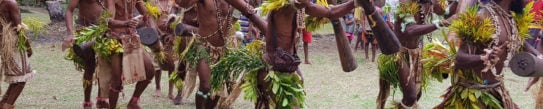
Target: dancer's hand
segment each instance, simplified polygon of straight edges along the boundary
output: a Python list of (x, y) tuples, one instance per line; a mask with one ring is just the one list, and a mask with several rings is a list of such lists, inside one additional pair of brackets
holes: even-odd
[(376, 10), (374, 6), (372, 1), (374, 0), (357, 0), (356, 3), (357, 3), (356, 5), (362, 6), (362, 9), (363, 7), (365, 11), (364, 11), (366, 15), (368, 15), (374, 13)]
[(452, 22), (458, 18), (459, 17), (450, 17), (448, 18), (440, 21), (440, 23), (444, 26), (442, 27), (447, 27), (451, 25)]
[(64, 40), (62, 44), (62, 51), (64, 51), (69, 47), (71, 47), (74, 43), (74, 36), (72, 35), (68, 35)]
[(490, 52), (489, 57), (489, 62), (491, 63), (489, 63), (491, 67), (495, 65), (500, 61), (500, 57), (501, 57), (506, 53), (507, 53), (506, 49), (507, 45), (507, 42), (497, 47), (493, 47)]
[(28, 48), (27, 51), (27, 57), (31, 57), (33, 54), (33, 50), (30, 48)]
[(439, 22), (439, 25), (442, 27), (447, 27), (451, 25), (451, 20), (450, 22), (448, 18), (447, 20), (443, 20)]
[(504, 42), (504, 43), (496, 47), (493, 47), (492, 53), (491, 54), (497, 57), (500, 57), (507, 53), (507, 47), (509, 43), (510, 42)]
[(524, 91), (527, 92), (531, 87), (532, 86), (539, 80), (539, 77), (531, 77), (528, 82), (527, 86), (525, 87)]
[(172, 36), (170, 35), (166, 35), (168, 36), (165, 36), (164, 41), (166, 43), (174, 43), (172, 42), (176, 39)]
[(125, 25), (128, 27), (132, 28), (136, 28), (140, 22), (140, 20), (138, 19), (130, 19), (130, 20), (125, 22)]
[(486, 66), (491, 65), (491, 61), (489, 60), (491, 60), (491, 56), (492, 50), (488, 49), (485, 49), (482, 51), (486, 52), (484, 54), (480, 56), (480, 60), (484, 62), (482, 63)]

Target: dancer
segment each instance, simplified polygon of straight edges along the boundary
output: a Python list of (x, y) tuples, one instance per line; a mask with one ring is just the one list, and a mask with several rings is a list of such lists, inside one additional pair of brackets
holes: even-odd
[(441, 5), (427, 5), (431, 2), (425, 1), (416, 1), (407, 0), (403, 1), (400, 1), (399, 11), (395, 13), (397, 17), (394, 24), (394, 31), (402, 46), (399, 52), (393, 55), (380, 55), (378, 61), (378, 66), (380, 74), (380, 90), (377, 99), (377, 109), (383, 109), (386, 103), (386, 100), (390, 92), (390, 85), (397, 87), (399, 86), (403, 94), (402, 100), (399, 104), (404, 108), (411, 108), (415, 106), (418, 99), (422, 96), (421, 92), (422, 86), (426, 86), (425, 76), (430, 76), (421, 74), (422, 68), (421, 60), (422, 56), (420, 46), (422, 42), (420, 36), (430, 33), (442, 27), (448, 26), (450, 19), (448, 20), (437, 21), (432, 24), (425, 24), (426, 17), (427, 13), (431, 13), (429, 6), (441, 7)]
[(29, 40), (26, 36), (24, 30), (26, 27), (21, 22), (21, 18), (19, 8), (15, 0), (2, 0), (0, 3), (0, 10), (1, 14), (0, 18), (1, 29), (2, 35), (0, 35), (0, 63), (1, 67), (0, 70), (0, 74), (4, 76), (4, 81), (10, 85), (0, 101), (0, 108), (5, 109), (14, 109), (15, 102), (23, 90), (25, 85), (28, 80), (32, 79), (35, 74), (27, 60), (32, 56), (32, 51)]
[[(122, 50), (114, 49), (114, 51), (110, 51), (106, 50), (102, 51), (95, 51), (104, 58), (109, 59), (108, 62), (112, 70), (111, 81), (109, 95), (109, 101), (110, 105), (109, 108), (113, 109), (117, 107), (117, 103), (120, 91), (123, 89), (123, 85), (131, 84), (137, 82), (135, 90), (127, 106), (128, 109), (137, 108), (137, 109), (141, 108), (139, 104), (140, 97), (143, 92), (150, 82), (154, 75), (155, 70), (152, 64), (152, 60), (148, 54), (143, 49), (139, 38), (134, 29), (140, 24), (142, 18), (146, 25), (147, 23), (148, 16), (145, 9), (143, 0), (118, 0), (120, 1), (107, 0), (108, 13), (112, 15), (112, 18), (108, 19), (109, 30), (105, 39), (103, 40), (112, 42), (114, 47), (121, 47)], [(132, 18), (135, 8), (141, 13), (143, 14), (143, 17), (138, 17)], [(110, 52), (110, 54), (100, 54), (104, 52)], [(108, 44), (106, 43), (98, 43), (101, 41), (97, 41), (97, 44)]]
[[(251, 94), (256, 101), (256, 108), (264, 108), (271, 106), (270, 108), (290, 108), (303, 107), (304, 103), (305, 94), (303, 90), (302, 79), (302, 74), (294, 73), (298, 68), (300, 61), (297, 57), (295, 45), (296, 47), (296, 40), (300, 38), (305, 25), (304, 22), (305, 13), (317, 17), (324, 17), (332, 19), (336, 19), (350, 12), (354, 7), (354, 2), (352, 1), (334, 7), (326, 8), (327, 5), (323, 6), (314, 4), (308, 0), (301, 0), (290, 2), (287, 0), (279, 0), (275, 1), (267, 1), (260, 7), (264, 14), (270, 13), (267, 15), (268, 25), (268, 30), (265, 35), (266, 43), (266, 48), (264, 48), (264, 52), (263, 59), (269, 66), (256, 74), (248, 78), (255, 78), (254, 82), (249, 82), (243, 86), (251, 86), (256, 87), (257, 91), (247, 91), (249, 92), (254, 92)], [(275, 7), (268, 4), (287, 4), (287, 5)], [(279, 90), (271, 91), (271, 87), (280, 87)], [(289, 84), (288, 86), (280, 85), (278, 84)], [(285, 93), (289, 93), (292, 95), (285, 95)]]
[(303, 36), (302, 38), (303, 42), (303, 46), (304, 54), (305, 64), (311, 64), (310, 60), (309, 59), (309, 53), (308, 49), (310, 48), (308, 46), (311, 42), (312, 44), (312, 34), (311, 32), (306, 30), (305, 28), (303, 31)]
[[(84, 69), (83, 79), (84, 97), (83, 108), (92, 108), (93, 103), (91, 102), (92, 81), (95, 71), (97, 65), (96, 61), (95, 54), (91, 47), (94, 42), (87, 42), (81, 45), (77, 45), (74, 40), (74, 33), (78, 32), (87, 27), (94, 25), (96, 25), (101, 14), (105, 10), (105, 0), (92, 0), (88, 1), (80, 0), (71, 0), (69, 4), (65, 15), (67, 31), (67, 36), (64, 40), (62, 47), (62, 52), (68, 48), (69, 48), (69, 52), (74, 52), (75, 56), (68, 56), (69, 59), (74, 60), (77, 68), (75, 69)], [(96, 105), (97, 108), (108, 108), (109, 105), (107, 99), (108, 97), (110, 72), (100, 71), (99, 83), (99, 87), (97, 100)], [(73, 11), (77, 8), (79, 9), (79, 13), (78, 13), (75, 27), (74, 28)], [(78, 63), (75, 58), (79, 58), (84, 62)], [(81, 64), (82, 66), (76, 65)]]
[[(199, 89), (196, 95), (196, 109), (212, 108), (216, 107), (218, 100), (230, 97), (230, 93), (223, 87), (224, 84), (219, 85), (215, 84), (219, 87), (212, 88), (211, 79), (212, 75), (210, 65), (219, 61), (226, 51), (224, 46), (227, 44), (226, 40), (230, 33), (229, 34), (232, 24), (232, 15), (233, 7), (241, 11), (243, 15), (252, 21), (254, 25), (262, 31), (265, 31), (266, 25), (263, 21), (259, 19), (251, 5), (241, 0), (205, 0), (201, 1), (193, 0), (176, 0), (176, 3), (180, 6), (186, 8), (196, 5), (195, 7), (198, 13), (197, 19), (198, 21), (199, 27), (197, 36), (193, 45), (188, 45), (188, 51), (183, 59), (185, 59), (188, 63), (189, 68), (195, 68), (198, 73), (200, 84)], [(217, 92), (220, 91), (227, 91), (227, 93), (210, 93), (213, 92)], [(227, 108), (231, 105), (229, 103), (220, 105), (228, 106), (223, 108)]]
[[(175, 20), (176, 17), (175, 12), (176, 9), (174, 1), (168, 0), (153, 0), (152, 4), (156, 5), (160, 11), (159, 17), (155, 20), (155, 24), (159, 27), (157, 29), (160, 36), (160, 42), (159, 42), (162, 47), (158, 48), (162, 50), (155, 52), (155, 56), (163, 55), (164, 60), (156, 60), (160, 66), (160, 70), (163, 70), (167, 71), (169, 76), (172, 74), (175, 68), (175, 63), (176, 57), (173, 56), (173, 45), (175, 37), (174, 32), (175, 31), (171, 31), (170, 25), (171, 20)], [(160, 83), (162, 71), (157, 71), (155, 74), (155, 80), (156, 88), (155, 92), (152, 96), (160, 97), (160, 93), (161, 87)], [(172, 82), (168, 82), (168, 96), (170, 99), (174, 99), (173, 90), (173, 86)], [(180, 101), (174, 101), (174, 105), (180, 103)]]
[[(503, 75), (504, 62), (509, 54), (507, 53), (518, 53), (523, 45), (527, 48), (532, 45), (523, 43), (528, 36), (528, 27), (519, 26), (525, 24), (528, 26), (531, 21), (516, 19), (528, 16), (529, 12), (523, 12), (523, 2), (519, 2), (514, 0), (489, 0), (479, 2), (475, 8), (471, 8), (459, 16), (458, 20), (453, 22), (451, 27), (455, 30), (456, 36), (461, 40), (460, 47), (455, 58), (455, 66), (460, 72), (453, 74), (452, 78), (454, 78), (452, 85), (444, 96), (444, 101), (435, 108), (445, 108), (454, 107), (473, 106), (473, 108), (496, 108), (517, 109), (519, 108), (512, 100), (507, 90), (505, 89)], [(469, 98), (462, 98), (460, 94), (470, 89), (470, 91), (462, 95), (473, 96)], [(481, 31), (473, 31), (468, 33), (465, 29), (476, 28)], [(537, 53), (537, 51), (527, 49), (528, 52)], [(490, 100), (498, 102), (484, 102)], [(515, 13), (513, 17), (512, 13)]]

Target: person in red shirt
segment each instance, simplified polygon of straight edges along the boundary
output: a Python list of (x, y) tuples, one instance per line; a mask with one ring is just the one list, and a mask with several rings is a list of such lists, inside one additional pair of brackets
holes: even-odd
[(309, 55), (308, 50), (308, 44), (312, 42), (312, 34), (311, 32), (306, 30), (307, 29), (304, 29), (303, 34), (303, 42), (304, 52), (305, 64), (311, 64), (311, 61), (310, 63), (308, 56), (309, 58), (308, 53)]

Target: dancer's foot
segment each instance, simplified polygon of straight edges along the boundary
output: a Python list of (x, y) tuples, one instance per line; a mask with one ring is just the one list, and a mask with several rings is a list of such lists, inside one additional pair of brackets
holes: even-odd
[(305, 64), (310, 64), (312, 63), (308, 60), (305, 60)]
[(93, 105), (92, 101), (84, 101), (82, 104), (84, 109), (92, 109), (92, 105)]
[(127, 109), (143, 109), (138, 105), (140, 104), (130, 103), (127, 105)]
[(398, 106), (397, 105), (398, 109), (418, 109), (418, 104), (416, 103), (409, 107), (405, 105), (401, 102), (397, 104)]
[(161, 97), (161, 91), (159, 90), (155, 90), (154, 94), (151, 95), (154, 97)]
[(182, 93), (178, 93), (176, 97), (173, 99), (172, 100), (174, 105), (178, 105), (182, 104), (182, 95), (181, 97)]
[(173, 99), (171, 100), (175, 99), (175, 96), (174, 95), (170, 93), (168, 96), (168, 98)]
[(109, 108), (109, 102), (107, 101), (110, 101), (106, 98), (101, 98), (97, 97), (96, 106), (98, 108)]
[(134, 97), (134, 98), (131, 99), (127, 106), (127, 109), (142, 109), (140, 105), (139, 104), (139, 98)]
[(12, 105), (6, 103), (2, 103), (4, 104), (0, 104), (0, 108), (5, 109), (14, 109), (15, 107), (16, 106)]

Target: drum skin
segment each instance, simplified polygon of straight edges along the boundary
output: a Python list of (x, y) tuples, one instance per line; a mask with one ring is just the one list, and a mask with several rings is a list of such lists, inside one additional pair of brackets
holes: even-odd
[(159, 38), (159, 35), (157, 31), (153, 28), (148, 27), (145, 27), (137, 29), (137, 32), (140, 37), (142, 45), (143, 44), (149, 46), (153, 45), (158, 42)]
[(509, 66), (514, 74), (524, 77), (539, 77), (543, 76), (543, 60), (538, 58), (535, 56), (527, 52), (521, 52), (523, 53), (516, 54), (509, 62)]

